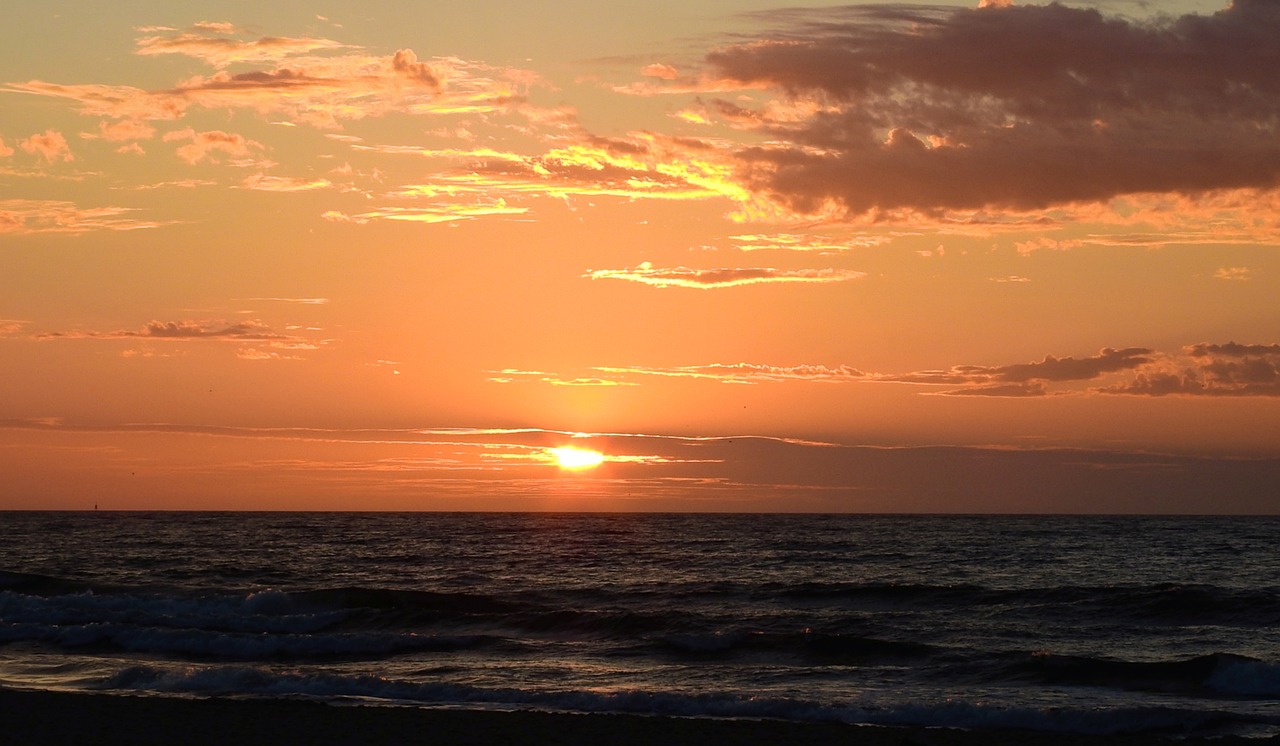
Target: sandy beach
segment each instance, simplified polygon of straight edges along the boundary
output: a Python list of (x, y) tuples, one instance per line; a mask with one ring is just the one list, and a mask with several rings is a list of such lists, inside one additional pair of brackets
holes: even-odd
[(290, 744), (480, 744), (637, 745), (642, 744), (751, 746), (756, 744), (894, 746), (993, 746), (1001, 744), (1028, 746), (1065, 746), (1072, 743), (1096, 746), (1152, 746), (1156, 744), (1236, 746), (1280, 743), (1280, 739), (1182, 739), (1153, 737), (1099, 737), (1002, 731), (870, 727), (833, 724), (807, 724), (762, 720), (730, 720), (529, 712), (491, 712), (374, 706), (336, 706), (307, 701), (255, 700), (210, 698), (198, 700), (0, 689), (0, 742), (18, 744), (96, 744), (100, 746), (164, 744), (252, 746)]

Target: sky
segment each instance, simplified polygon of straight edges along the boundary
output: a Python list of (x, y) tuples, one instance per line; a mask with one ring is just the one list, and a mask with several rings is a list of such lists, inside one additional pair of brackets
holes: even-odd
[(805, 512), (1272, 513), (1280, 511), (1280, 57), (1280, 1), (867, 4), (705, 0), (613, 2), (122, 2), (89, 10), (82, 2), (16, 0), (0, 38), (0, 509), (799, 511)]

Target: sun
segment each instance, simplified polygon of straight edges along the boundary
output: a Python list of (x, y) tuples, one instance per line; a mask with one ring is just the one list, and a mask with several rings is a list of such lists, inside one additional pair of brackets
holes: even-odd
[(568, 446), (549, 449), (550, 454), (554, 457), (556, 463), (561, 469), (572, 470), (582, 470), (589, 469), (599, 466), (606, 458), (600, 451)]

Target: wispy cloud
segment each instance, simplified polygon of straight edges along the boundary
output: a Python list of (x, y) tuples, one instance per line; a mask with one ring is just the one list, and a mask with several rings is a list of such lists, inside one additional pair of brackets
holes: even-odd
[(1231, 281), (1247, 281), (1253, 278), (1254, 272), (1250, 267), (1237, 266), (1235, 267), (1220, 267), (1215, 271), (1214, 276), (1217, 279)]
[(321, 297), (300, 298), (284, 297), (253, 297), (246, 300), (255, 301), (263, 301), (287, 303), (306, 305), (326, 305), (330, 303), (330, 299)]
[[(69, 99), (79, 103), (83, 114), (130, 122), (172, 121), (183, 118), (191, 107), (222, 110), (247, 109), (283, 117), (286, 122), (336, 130), (342, 122), (397, 113), (421, 115), (529, 110), (525, 92), (539, 80), (531, 71), (492, 66), (451, 57), (420, 60), (411, 48), (384, 55), (371, 55), (337, 41), (320, 38), (262, 37), (248, 38), (228, 25), (216, 25), (179, 32), (157, 32), (139, 39), (136, 52), (141, 55), (181, 54), (200, 60), (214, 68), (214, 73), (188, 78), (169, 88), (149, 90), (122, 85), (64, 84), (37, 80), (8, 84), (0, 90)], [(227, 69), (234, 64), (237, 70), (247, 65), (258, 68), (233, 72)]]
[[(185, 32), (175, 32), (144, 37), (137, 40), (136, 54), (145, 56), (169, 54), (180, 54), (196, 58), (218, 68), (223, 68), (233, 63), (270, 63), (321, 50), (344, 49), (348, 46), (329, 39), (313, 38), (262, 37), (250, 40), (236, 39), (241, 33), (233, 24), (202, 22)], [(166, 28), (158, 28), (154, 31), (173, 31)]]
[(554, 386), (587, 387), (600, 386), (604, 387), (627, 386), (637, 386), (637, 383), (606, 378), (590, 377), (564, 378), (551, 373), (540, 371), (523, 370), (512, 368), (507, 368), (502, 370), (488, 371), (488, 382), (495, 383), (536, 382), (549, 384)]
[(74, 234), (105, 230), (124, 231), (153, 228), (165, 224), (158, 221), (141, 220), (131, 216), (137, 209), (116, 206), (104, 207), (81, 207), (70, 201), (9, 199), (0, 201), (0, 234), (8, 233), (13, 234), (58, 233)]
[(782, 251), (811, 252), (823, 254), (832, 254), (881, 245), (893, 241), (893, 236), (883, 233), (873, 234), (858, 234), (841, 238), (823, 235), (788, 233), (776, 233), (774, 234), (742, 234), (729, 237), (735, 248), (745, 252), (756, 251)]
[(435, 206), (413, 207), (385, 207), (375, 210), (352, 214), (347, 214), (340, 211), (327, 211), (321, 216), (326, 220), (333, 222), (347, 222), (362, 224), (376, 219), (432, 224), (437, 223), (447, 223), (496, 216), (511, 216), (522, 215), (528, 212), (530, 208), (506, 205), (505, 200), (499, 199), (491, 203), (472, 204), (452, 203), (443, 203)]
[(929, 393), (947, 396), (1017, 398), (1073, 395), (1196, 396), (1280, 396), (1280, 344), (1266, 345), (1224, 344), (1192, 344), (1173, 354), (1149, 348), (1104, 348), (1094, 355), (1080, 357), (1047, 355), (1037, 361), (999, 365), (961, 365), (902, 373), (867, 371), (848, 365), (774, 365), (755, 363), (720, 363), (667, 367), (643, 366), (594, 366), (588, 375), (575, 377), (552, 372), (514, 369), (491, 371), (489, 381), (499, 383), (531, 382), (562, 384), (578, 381), (582, 385), (636, 385), (647, 378), (683, 378), (730, 384), (776, 384), (806, 382), (836, 384), (903, 384), (926, 387)]
[(153, 139), (158, 131), (146, 122), (126, 119), (115, 121), (100, 121), (98, 132), (81, 132), (80, 137), (84, 139), (101, 139), (110, 142), (124, 142)]
[(353, 150), (394, 155), (414, 155), (441, 161), (445, 166), (424, 182), (404, 185), (389, 196), (399, 199), (435, 202), (486, 198), (513, 201), (547, 197), (568, 202), (575, 198), (613, 197), (628, 200), (680, 201), (726, 199), (736, 203), (751, 203), (755, 198), (734, 181), (733, 167), (721, 145), (697, 140), (677, 139), (641, 131), (621, 137), (601, 138), (581, 130), (573, 120), (551, 122), (558, 146), (530, 156), (491, 148), (432, 149), (411, 146), (352, 144)]
[(636, 375), (704, 379), (727, 383), (754, 383), (796, 381), (842, 383), (865, 380), (868, 374), (855, 368), (844, 366), (831, 367), (820, 365), (777, 366), (746, 363), (716, 364), (663, 368), (637, 366), (623, 367), (600, 367), (595, 370), (614, 375)]
[(830, 269), (723, 268), (707, 269), (693, 269), (684, 267), (654, 268), (650, 262), (645, 262), (632, 269), (614, 270), (590, 270), (583, 276), (593, 279), (619, 279), (659, 287), (678, 287), (704, 289), (713, 289), (769, 283), (827, 283), (840, 282), (862, 278), (865, 273), (850, 270)]
[(273, 176), (260, 173), (255, 173), (245, 178), (241, 184), (241, 188), (259, 191), (280, 192), (298, 192), (332, 188), (335, 184), (324, 178), (311, 179), (298, 177)]
[(34, 335), (38, 339), (141, 339), (183, 341), (189, 340), (272, 341), (294, 340), (298, 338), (276, 332), (262, 322), (251, 320), (236, 322), (214, 321), (165, 321), (153, 320), (136, 330), (47, 332)]

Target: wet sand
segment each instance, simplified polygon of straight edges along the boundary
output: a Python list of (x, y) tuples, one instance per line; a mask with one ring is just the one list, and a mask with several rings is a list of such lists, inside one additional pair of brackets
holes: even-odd
[(498, 712), (375, 706), (337, 706), (308, 701), (172, 698), (10, 690), (0, 689), (0, 744), (94, 744), (99, 746), (169, 744), (239, 746), (298, 744), (425, 744), (440, 745), (544, 744), (593, 746), (655, 744), (666, 746), (816, 746), (820, 744), (852, 744), (860, 746), (1032, 746), (1258, 746), (1280, 744), (1280, 739), (1181, 739), (1154, 737), (1099, 737), (1005, 731), (972, 732), (948, 729), (899, 728), (761, 721), (528, 712)]

